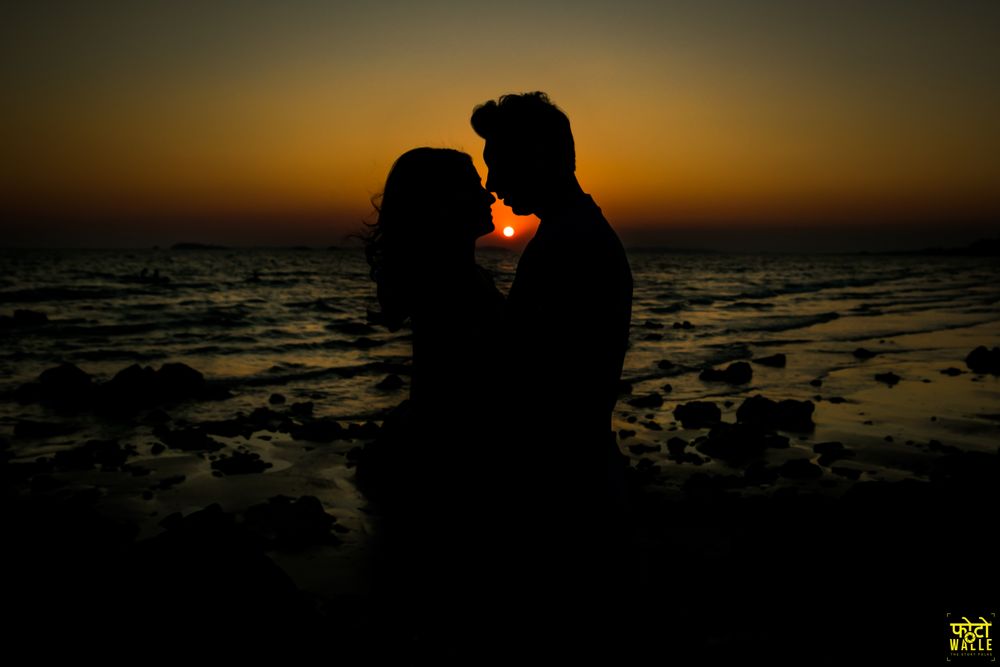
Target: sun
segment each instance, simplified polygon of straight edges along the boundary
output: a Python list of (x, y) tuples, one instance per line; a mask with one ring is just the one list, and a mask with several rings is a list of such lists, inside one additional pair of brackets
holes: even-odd
[(504, 227), (502, 232), (504, 236), (509, 238), (513, 236), (515, 232), (514, 228), (510, 226), (505, 226), (507, 227)]

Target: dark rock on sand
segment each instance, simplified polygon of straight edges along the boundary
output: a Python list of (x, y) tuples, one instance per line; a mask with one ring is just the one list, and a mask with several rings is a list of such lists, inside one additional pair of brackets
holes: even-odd
[(778, 469), (779, 474), (785, 478), (794, 479), (815, 479), (821, 477), (823, 473), (821, 468), (807, 459), (795, 459), (784, 462)]
[(780, 353), (760, 358), (756, 358), (752, 360), (755, 363), (765, 366), (778, 368), (782, 368), (786, 367), (787, 361), (786, 355), (781, 353)]
[(960, 375), (964, 372), (962, 370), (954, 367), (949, 367), (940, 371), (941, 374), (953, 377)]
[(684, 404), (678, 405), (673, 412), (674, 417), (686, 428), (699, 428), (710, 427), (721, 422), (721, 410), (716, 404), (706, 401), (694, 401)]
[(325, 511), (320, 501), (315, 496), (303, 496), (297, 499), (280, 495), (272, 497), (266, 502), (249, 507), (243, 514), (243, 525), (263, 540), (266, 548), (287, 551), (297, 551), (316, 545), (336, 545), (341, 543), (340, 539), (330, 531), (336, 528), (337, 519)]
[(396, 391), (402, 388), (404, 384), (402, 378), (395, 374), (388, 375), (382, 380), (376, 384), (376, 388), (383, 391)]
[(848, 468), (840, 466), (831, 466), (831, 472), (836, 475), (847, 478), (852, 481), (856, 481), (860, 478), (862, 471), (856, 468)]
[(750, 382), (752, 378), (752, 369), (749, 363), (740, 361), (730, 364), (725, 370), (711, 369), (705, 369), (700, 373), (699, 378), (704, 381), (719, 382), (724, 382), (730, 384), (744, 384)]
[(663, 335), (658, 333), (647, 333), (641, 337), (641, 340), (646, 341), (659, 341), (663, 340)]
[(996, 347), (989, 349), (984, 346), (980, 346), (969, 353), (965, 360), (966, 365), (974, 372), (980, 374), (985, 374), (1000, 375), (1000, 347)]
[(928, 450), (935, 453), (950, 454), (959, 454), (962, 450), (954, 446), (944, 444), (937, 440), (933, 439), (928, 442)]
[(761, 395), (757, 395), (746, 399), (737, 411), (737, 418), (739, 422), (768, 428), (799, 432), (808, 432), (813, 430), (815, 426), (812, 417), (815, 407), (811, 401), (799, 401), (788, 399), (777, 402)]
[(661, 395), (655, 391), (651, 393), (640, 397), (633, 398), (626, 402), (630, 405), (639, 408), (660, 408), (663, 404), (663, 399)]
[(286, 403), (286, 397), (282, 394), (278, 393), (274, 393), (269, 396), (268, 403), (271, 405), (280, 405)]
[(218, 451), (224, 447), (221, 443), (208, 436), (205, 431), (197, 427), (172, 429), (162, 426), (154, 429), (153, 433), (163, 444), (172, 449), (187, 451)]
[(314, 442), (331, 442), (338, 439), (344, 439), (349, 436), (343, 426), (337, 421), (330, 419), (319, 419), (302, 424), (293, 426), (290, 432), (293, 439), (298, 440), (304, 440)]
[(810, 385), (817, 388), (821, 387), (823, 383), (821, 379), (815, 379), (809, 382)]
[(786, 448), (790, 445), (788, 438), (773, 433), (761, 426), (741, 423), (735, 424), (721, 423), (713, 427), (707, 436), (698, 439), (696, 447), (703, 454), (729, 462), (746, 461), (761, 455), (767, 448)]
[(619, 440), (623, 440), (628, 439), (635, 436), (637, 432), (635, 430), (627, 429), (619, 429), (618, 434)]
[(667, 445), (668, 451), (671, 456), (679, 456), (684, 454), (689, 442), (677, 437), (673, 437), (668, 440)]
[(661, 370), (669, 370), (674, 368), (675, 364), (668, 360), (664, 359), (657, 362), (657, 368)]
[(34, 398), (39, 402), (61, 408), (68, 408), (79, 409), (85, 407), (92, 399), (93, 379), (90, 375), (71, 363), (64, 363), (59, 366), (47, 369), (40, 374), (37, 385), (28, 385), (28, 390), (22, 386), (18, 393), (34, 394)]
[(637, 444), (629, 447), (629, 451), (633, 454), (639, 456), (660, 451), (661, 449), (660, 445), (655, 445)]
[(222, 455), (216, 460), (211, 463), (211, 468), (222, 473), (227, 475), (261, 473), (274, 466), (272, 464), (262, 460), (259, 455), (253, 452), (239, 450), (234, 452), (231, 456)]
[(832, 463), (845, 458), (852, 458), (856, 455), (855, 451), (848, 449), (840, 442), (825, 442), (817, 443), (813, 448), (814, 452), (820, 454), (818, 461), (819, 465), (829, 467)]
[(864, 348), (859, 347), (852, 352), (853, 356), (861, 360), (865, 360), (870, 359), (878, 355), (877, 353)]
[(891, 387), (896, 385), (902, 378), (894, 373), (890, 372), (885, 373), (877, 374), (874, 377), (876, 381), (884, 383)]

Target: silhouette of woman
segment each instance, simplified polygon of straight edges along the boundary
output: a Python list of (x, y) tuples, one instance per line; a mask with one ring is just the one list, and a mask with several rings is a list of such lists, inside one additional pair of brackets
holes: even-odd
[(411, 616), (390, 621), (409, 625), (444, 608), (465, 609), (484, 593), (475, 584), (489, 579), (481, 553), (485, 527), (491, 523), (484, 515), (493, 485), (484, 481), (491, 473), (488, 431), (499, 370), (495, 363), (505, 301), (487, 272), (475, 263), (475, 239), (493, 230), (491, 206), (495, 199), (484, 187), (469, 155), (449, 149), (418, 148), (404, 153), (390, 169), (378, 209), (378, 218), (366, 238), (366, 253), (385, 325), (395, 332), (408, 320), (412, 329), (413, 356), (410, 397), (386, 418), (379, 438), (367, 448), (358, 464), (358, 483), (381, 514), (379, 589), (397, 613)]

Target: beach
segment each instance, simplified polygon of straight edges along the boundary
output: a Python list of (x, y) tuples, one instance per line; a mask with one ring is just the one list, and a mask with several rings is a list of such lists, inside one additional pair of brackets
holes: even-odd
[[(635, 624), (626, 641), (639, 653), (697, 664), (753, 656), (779, 664), (843, 664), (892, 655), (944, 660), (945, 613), (985, 610), (999, 601), (993, 575), (961, 574), (996, 561), (987, 539), (1000, 487), (1000, 351), (1000, 273), (993, 257), (906, 255), (748, 255), (644, 250), (629, 251), (635, 285), (630, 342), (613, 427), (629, 463), (630, 517), (640, 546), (634, 568), (621, 573), (633, 603), (610, 613)], [(22, 614), (17, 627), (41, 635), (96, 628), (87, 608), (124, 622), (139, 608), (155, 629), (180, 615), (218, 624), (239, 615), (238, 627), (261, 626), (329, 641), (345, 654), (364, 659), (379, 641), (396, 644), (399, 654), (463, 661), (454, 636), (386, 637), (373, 598), (380, 517), (356, 482), (356, 462), (408, 390), (410, 331), (389, 332), (381, 326), (364, 256), (357, 249), (194, 249), (3, 251), (0, 284), (0, 440), (13, 559), (4, 574)], [(505, 293), (516, 269), (517, 254), (483, 248), (479, 258)], [(449, 530), (428, 507), (424, 540)], [(498, 413), (518, 410), (517, 395), (500, 399)], [(512, 520), (501, 539), (516, 542), (519, 528)], [(594, 525), (594, 540), (609, 533)]]

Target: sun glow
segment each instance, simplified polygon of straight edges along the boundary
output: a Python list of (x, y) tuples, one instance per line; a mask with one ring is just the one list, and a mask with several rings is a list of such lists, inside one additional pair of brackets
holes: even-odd
[(507, 227), (504, 227), (502, 232), (505, 237), (509, 238), (513, 236), (515, 232), (514, 228), (510, 226), (505, 226)]

